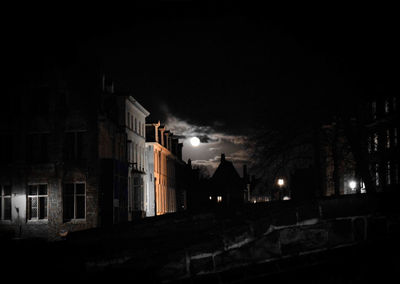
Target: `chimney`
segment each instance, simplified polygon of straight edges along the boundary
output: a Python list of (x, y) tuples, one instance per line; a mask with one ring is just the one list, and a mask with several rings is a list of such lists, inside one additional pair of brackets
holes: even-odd
[(225, 162), (225, 154), (222, 153), (221, 156), (221, 162)]

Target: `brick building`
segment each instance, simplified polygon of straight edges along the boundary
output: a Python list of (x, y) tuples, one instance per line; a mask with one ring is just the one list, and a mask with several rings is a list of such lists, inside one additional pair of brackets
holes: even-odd
[(78, 84), (74, 82), (57, 79), (49, 79), (15, 88), (7, 95), (3, 105), (6, 111), (0, 114), (0, 191), (0, 234), (8, 234), (15, 237), (40, 237), (52, 239), (68, 232), (96, 227), (121, 222), (127, 220), (128, 199), (127, 194), (128, 164), (126, 158), (126, 132), (122, 129), (118, 119), (119, 113), (117, 97), (114, 93), (112, 84), (106, 82)]

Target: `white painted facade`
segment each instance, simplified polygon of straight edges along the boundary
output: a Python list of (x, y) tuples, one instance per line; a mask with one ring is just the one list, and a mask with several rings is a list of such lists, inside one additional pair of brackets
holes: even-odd
[(131, 96), (126, 96), (125, 101), (125, 128), (127, 136), (127, 159), (129, 164), (128, 179), (128, 210), (129, 214), (128, 219), (132, 220), (136, 214), (142, 215), (144, 214), (147, 202), (147, 198), (146, 176), (148, 171), (147, 167), (146, 146), (145, 141), (146, 143), (146, 118), (150, 113), (135, 99)]

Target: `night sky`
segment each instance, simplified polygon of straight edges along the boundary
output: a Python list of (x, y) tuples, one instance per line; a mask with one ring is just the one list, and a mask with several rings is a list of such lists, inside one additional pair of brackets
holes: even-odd
[[(258, 130), (265, 128), (279, 129), (320, 121), (343, 105), (356, 103), (357, 99), (375, 92), (384, 94), (393, 90), (398, 48), (395, 43), (398, 36), (393, 6), (314, 6), (266, 7), (249, 4), (234, 5), (229, 2), (209, 4), (203, 1), (160, 1), (152, 5), (134, 5), (126, 8), (95, 5), (90, 7), (70, 6), (12, 7), (3, 10), (8, 16), (2, 19), (4, 51), (2, 59), (8, 85), (12, 85), (56, 69), (67, 73), (77, 69), (85, 75), (91, 72), (104, 73), (114, 78), (116, 90), (128, 91), (152, 113), (148, 121), (160, 120), (181, 137), (184, 144), (184, 159), (192, 158), (194, 164), (215, 167), (222, 152), (239, 167), (249, 163), (248, 142)], [(197, 135), (203, 143), (194, 149), (186, 139)]]

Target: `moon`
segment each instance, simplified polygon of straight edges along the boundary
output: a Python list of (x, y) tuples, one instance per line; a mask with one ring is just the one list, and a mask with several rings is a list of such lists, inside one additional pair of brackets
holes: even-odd
[(200, 142), (199, 138), (195, 137), (192, 137), (190, 140), (191, 145), (195, 147), (199, 146)]

